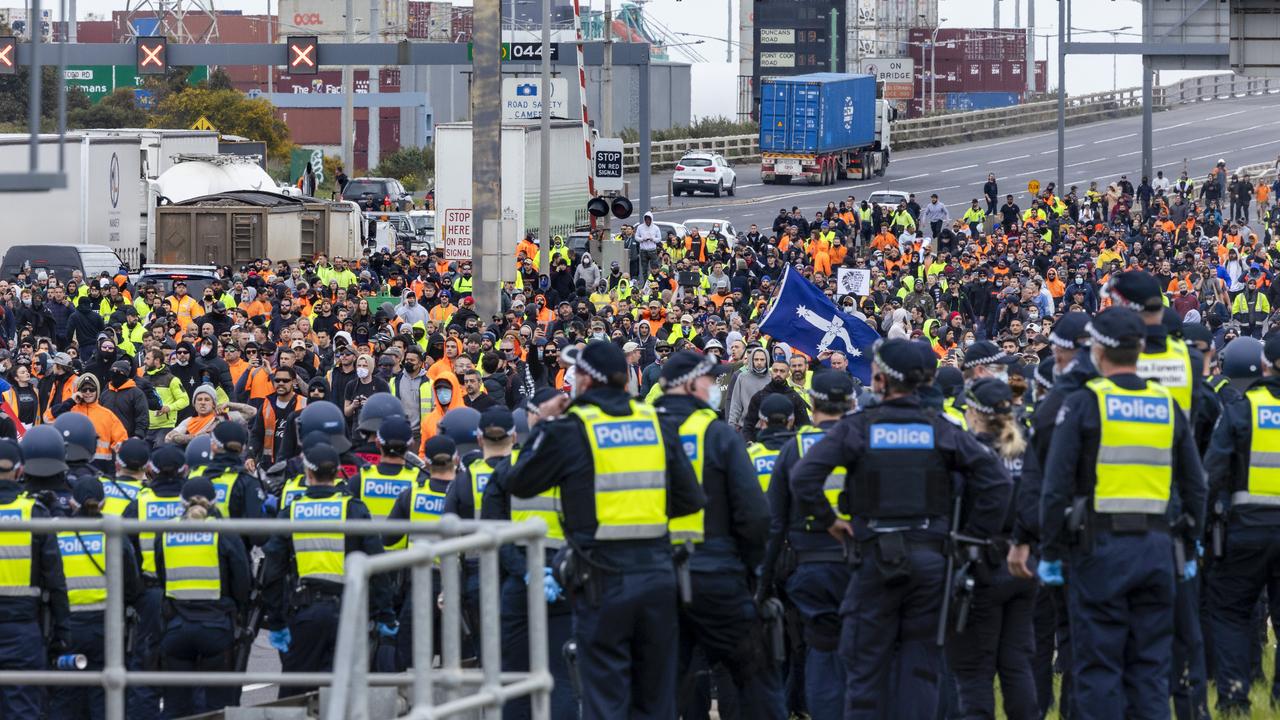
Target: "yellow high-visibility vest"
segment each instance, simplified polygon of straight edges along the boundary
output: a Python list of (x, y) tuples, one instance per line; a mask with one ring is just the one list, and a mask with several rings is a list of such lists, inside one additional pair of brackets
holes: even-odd
[(1094, 494), (1094, 511), (1101, 513), (1129, 513), (1162, 514), (1166, 512), (1171, 492), (1175, 402), (1168, 388), (1150, 381), (1143, 390), (1125, 390), (1106, 378), (1096, 378), (1085, 384), (1097, 397), (1101, 429), (1096, 465), (1096, 484)]
[(632, 400), (630, 414), (622, 416), (609, 415), (594, 406), (575, 406), (569, 410), (583, 422), (593, 458), (597, 527), (595, 538), (601, 540), (618, 540), (660, 538), (667, 535), (665, 451), (656, 412), (651, 406)]
[[(706, 454), (706, 433), (711, 423), (718, 416), (714, 411), (703, 408), (693, 411), (682, 423), (679, 430), (682, 447), (695, 472), (699, 485), (703, 485)], [(681, 543), (686, 541), (701, 542), (705, 539), (705, 512), (700, 508), (696, 513), (671, 519), (669, 525), (671, 539), (673, 543)]]

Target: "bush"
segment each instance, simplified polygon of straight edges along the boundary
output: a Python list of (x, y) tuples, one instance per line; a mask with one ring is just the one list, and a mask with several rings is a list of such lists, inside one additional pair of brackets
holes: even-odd
[[(663, 130), (652, 131), (651, 140), (658, 141), (697, 138), (704, 138), (754, 134), (758, 133), (758, 124), (753, 121), (733, 121), (723, 117), (707, 117), (700, 120), (688, 127), (675, 127)], [(634, 143), (639, 141), (639, 132), (631, 127), (620, 132), (625, 143)]]
[(429, 146), (421, 148), (405, 147), (383, 158), (373, 171), (373, 176), (398, 178), (407, 190), (412, 192), (427, 188), (434, 177), (434, 148)]

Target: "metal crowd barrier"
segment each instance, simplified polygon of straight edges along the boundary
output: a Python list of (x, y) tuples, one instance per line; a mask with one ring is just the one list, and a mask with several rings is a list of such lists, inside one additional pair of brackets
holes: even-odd
[[(347, 555), (334, 672), (304, 673), (266, 672), (202, 672), (194, 679), (190, 672), (132, 671), (126, 669), (122, 555), (128, 536), (143, 532), (210, 531), (208, 521), (142, 521), (117, 518), (36, 520), (3, 523), (5, 532), (52, 534), (62, 531), (104, 532), (107, 585), (104, 668), (100, 671), (0, 671), (0, 685), (101, 686), (105, 691), (107, 720), (125, 720), (125, 693), (127, 686), (239, 686), (250, 683), (333, 686), (324, 717), (328, 720), (368, 720), (368, 686), (412, 686), (409, 720), (446, 718), (477, 709), (495, 709), (514, 698), (529, 695), (535, 720), (549, 720), (552, 679), (548, 667), (546, 604), (542, 573), (529, 573), (528, 593), (529, 672), (501, 672), (498, 547), (510, 543), (525, 544), (529, 567), (543, 566), (546, 525), (540, 518), (518, 523), (464, 520), (450, 513), (436, 523), (398, 521), (306, 522), (306, 532), (351, 535), (408, 535), (413, 541), (409, 549), (372, 556), (357, 552)], [(412, 568), (413, 667), (406, 673), (369, 673), (368, 582), (371, 575)], [(443, 595), (441, 668), (433, 668), (432, 567), (437, 559), (460, 556), (464, 552), (478, 552), (480, 559), (481, 670), (461, 668), (461, 581), (458, 562), (440, 564)], [(266, 536), (293, 534), (299, 524), (285, 519), (218, 519), (213, 529), (220, 533)], [(444, 687), (445, 702), (436, 705), (433, 693), (435, 684)], [(479, 685), (478, 693), (464, 694), (460, 689)]]

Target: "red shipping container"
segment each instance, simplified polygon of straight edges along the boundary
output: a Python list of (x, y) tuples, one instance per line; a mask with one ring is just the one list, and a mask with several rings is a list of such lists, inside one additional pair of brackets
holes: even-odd
[(114, 41), (113, 30), (113, 23), (109, 21), (78, 21), (77, 26), (77, 40), (81, 43), (109, 43)]
[(994, 91), (1003, 92), (1023, 93), (1026, 87), (1025, 61), (1013, 61), (1004, 63), (1005, 87), (997, 89)]
[(1047, 61), (1041, 60), (1035, 62), (1035, 88), (1037, 93), (1047, 93)]
[(981, 92), (992, 92), (1001, 91), (1005, 85), (1004, 76), (1004, 62), (983, 61), (984, 71)]

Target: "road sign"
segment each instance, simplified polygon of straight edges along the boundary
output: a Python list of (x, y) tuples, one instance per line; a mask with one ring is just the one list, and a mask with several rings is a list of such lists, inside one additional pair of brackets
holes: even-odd
[(137, 72), (141, 75), (163, 75), (167, 70), (166, 46), (167, 42), (166, 38), (162, 36), (150, 36), (136, 38), (136, 64)]
[(890, 83), (904, 83), (909, 84), (913, 83), (914, 61), (911, 57), (900, 58), (874, 57), (872, 58), (863, 58), (859, 63), (859, 71), (876, 77), (877, 82)]
[[(540, 119), (544, 100), (540, 78), (504, 78), (502, 88), (502, 104), (503, 120)], [(549, 104), (551, 117), (557, 119), (571, 119), (568, 97), (568, 80), (564, 78), (552, 78), (550, 94), (546, 100)]]
[(471, 208), (445, 209), (443, 223), (441, 224), (444, 247), (444, 256), (446, 260), (470, 260), (472, 253), (473, 217)]
[(599, 138), (595, 141), (593, 167), (596, 181), (595, 186), (598, 192), (620, 192), (624, 189), (623, 176), (623, 141), (619, 138)]
[(1038, 195), (1041, 187), (1040, 182), (1034, 179), (1028, 182), (1028, 192), (1032, 195)]
[(6, 75), (15, 74), (16, 70), (17, 54), (17, 39), (13, 36), (0, 36), (0, 75)]
[(900, 83), (890, 82), (885, 82), (884, 87), (883, 98), (889, 100), (908, 100), (915, 98), (915, 83), (909, 82)]
[[(515, 62), (541, 62), (541, 43), (537, 42), (521, 43), (507, 43), (503, 42), (501, 60)], [(559, 58), (559, 44), (554, 42), (550, 45), (551, 53), (551, 61), (556, 62)], [(468, 42), (468, 61), (473, 60), (473, 44)]]
[(195, 130), (210, 131), (216, 131), (216, 127), (204, 116), (202, 115), (191, 125), (191, 129)]
[(318, 46), (318, 36), (289, 36), (287, 40), (288, 51), (287, 55), (288, 73), (298, 75), (315, 75), (319, 69)]

